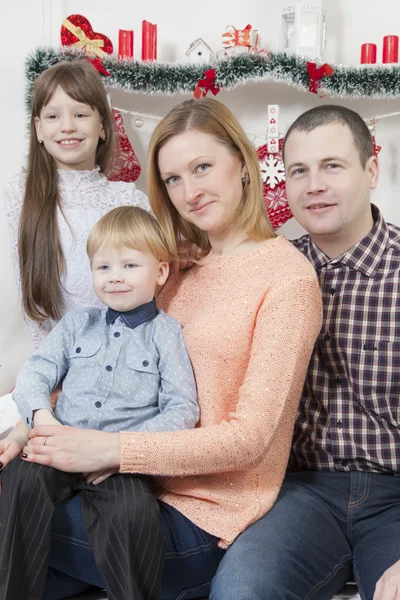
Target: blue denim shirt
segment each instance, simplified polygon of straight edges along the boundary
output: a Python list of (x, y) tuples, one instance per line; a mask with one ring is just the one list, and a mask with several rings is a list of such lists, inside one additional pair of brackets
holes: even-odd
[(129, 318), (128, 314), (94, 308), (86, 308), (68, 313), (53, 329), (38, 349), (24, 364), (18, 376), (13, 395), (24, 421), (31, 426), (33, 410), (46, 408), (51, 410), (50, 393), (62, 380), (62, 391), (55, 409), (55, 416), (63, 424), (82, 428), (99, 429), (111, 432), (123, 430), (136, 431), (164, 431), (194, 427), (199, 418), (195, 381), (191, 365), (184, 342), (181, 327), (177, 320), (157, 309), (154, 302), (134, 310), (136, 318)]

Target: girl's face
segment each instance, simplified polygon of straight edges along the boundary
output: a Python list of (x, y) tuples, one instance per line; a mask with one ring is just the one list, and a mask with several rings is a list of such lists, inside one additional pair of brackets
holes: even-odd
[(78, 102), (66, 94), (60, 85), (56, 90), (46, 106), (42, 108), (39, 117), (35, 117), (35, 124), (38, 140), (42, 142), (48, 152), (55, 160), (58, 168), (64, 170), (90, 170), (95, 168), (96, 150), (100, 137), (104, 136), (104, 131), (98, 110), (86, 104)]
[(171, 201), (181, 216), (207, 233), (211, 241), (219, 236), (223, 231), (225, 236), (229, 231), (234, 230), (234, 217), (242, 199), (243, 188), (241, 179), (245, 172), (245, 167), (241, 163), (240, 159), (214, 137), (206, 133), (192, 130), (172, 137), (159, 151), (158, 164), (161, 176), (164, 182)]

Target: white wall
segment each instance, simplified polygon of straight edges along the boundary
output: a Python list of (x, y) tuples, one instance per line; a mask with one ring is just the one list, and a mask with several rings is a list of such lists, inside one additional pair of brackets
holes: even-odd
[[(0, 190), (13, 174), (19, 172), (26, 155), (26, 128), (24, 62), (29, 52), (39, 45), (59, 45), (59, 29), (63, 18), (74, 13), (84, 14), (91, 22), (94, 29), (109, 36), (117, 50), (118, 29), (135, 29), (135, 57), (141, 58), (141, 20), (145, 19), (158, 24), (158, 61), (183, 61), (186, 49), (195, 38), (202, 37), (215, 50), (221, 49), (221, 35), (229, 23), (240, 29), (250, 23), (259, 30), (264, 45), (278, 51), (280, 42), (280, 11), (284, 0), (247, 0), (243, 2), (204, 0), (198, 4), (181, 0), (153, 0), (147, 3), (118, 0), (114, 2), (103, 0), (3, 0), (8, 6), (0, 25), (0, 38), (2, 45), (0, 108), (2, 112), (2, 134)], [(400, 34), (400, 5), (397, 0), (382, 0), (378, 10), (375, 0), (327, 0), (328, 19), (327, 24), (328, 38), (326, 60), (331, 63), (358, 64), (361, 43), (373, 42), (378, 44), (378, 60), (381, 55), (382, 37), (387, 34)], [(0, 203), (0, 312), (2, 316), (0, 330), (0, 394), (6, 392), (14, 383), (17, 370), (32, 348), (21, 314), (16, 288), (12, 277), (4, 210)], [(229, 92), (221, 92), (217, 97), (231, 108), (249, 133), (264, 133), (266, 125), (266, 108), (268, 104), (279, 104), (281, 108), (281, 123), (283, 132), (300, 113), (320, 103), (332, 103), (329, 98), (320, 99), (312, 94), (297, 91), (283, 84), (257, 82)], [(400, 148), (400, 119), (396, 117), (377, 124), (377, 143), (383, 147), (380, 156), (382, 172), (380, 187), (374, 194), (374, 200), (380, 207), (387, 220), (400, 224), (400, 208), (397, 203), (399, 179), (398, 159)], [(112, 92), (114, 106), (162, 116), (183, 97), (163, 98)], [(348, 100), (344, 101), (333, 99), (334, 103), (351, 107), (365, 117), (399, 110), (399, 101)], [(141, 129), (135, 127), (133, 117), (126, 117), (125, 125), (143, 167), (148, 141), (155, 122), (146, 118)], [(281, 229), (289, 238), (301, 234), (301, 228), (292, 220)], [(138, 182), (140, 188), (145, 189), (144, 172)]]

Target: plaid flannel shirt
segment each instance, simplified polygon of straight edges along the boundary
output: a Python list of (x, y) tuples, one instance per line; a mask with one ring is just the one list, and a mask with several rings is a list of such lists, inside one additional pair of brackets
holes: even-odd
[(312, 355), (296, 422), (289, 466), (298, 469), (341, 471), (357, 470), (400, 474), (400, 228), (386, 223), (377, 208), (372, 204), (374, 225), (370, 233), (352, 248), (339, 257), (331, 260), (306, 235), (293, 242), (315, 267), (322, 292), (324, 312), (323, 325)]

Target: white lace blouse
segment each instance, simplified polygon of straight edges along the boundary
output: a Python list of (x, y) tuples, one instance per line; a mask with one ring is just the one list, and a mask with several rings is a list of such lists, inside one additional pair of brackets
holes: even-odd
[[(93, 291), (89, 260), (86, 254), (86, 239), (93, 225), (109, 210), (122, 205), (132, 205), (139, 206), (149, 211), (151, 210), (146, 195), (137, 189), (133, 183), (111, 182), (97, 169), (90, 171), (58, 171), (62, 211), (58, 209), (57, 215), (61, 244), (65, 259), (65, 267), (62, 277), (62, 304), (60, 311), (62, 316), (72, 309), (91, 306), (103, 307)], [(6, 185), (4, 193), (6, 212), (10, 234), (13, 267), (17, 283), (20, 289), (20, 279), (18, 257), (18, 234), (19, 220), (25, 192), (26, 172), (15, 177)], [(56, 323), (50, 319), (42, 323), (37, 323), (26, 319), (36, 348)]]

